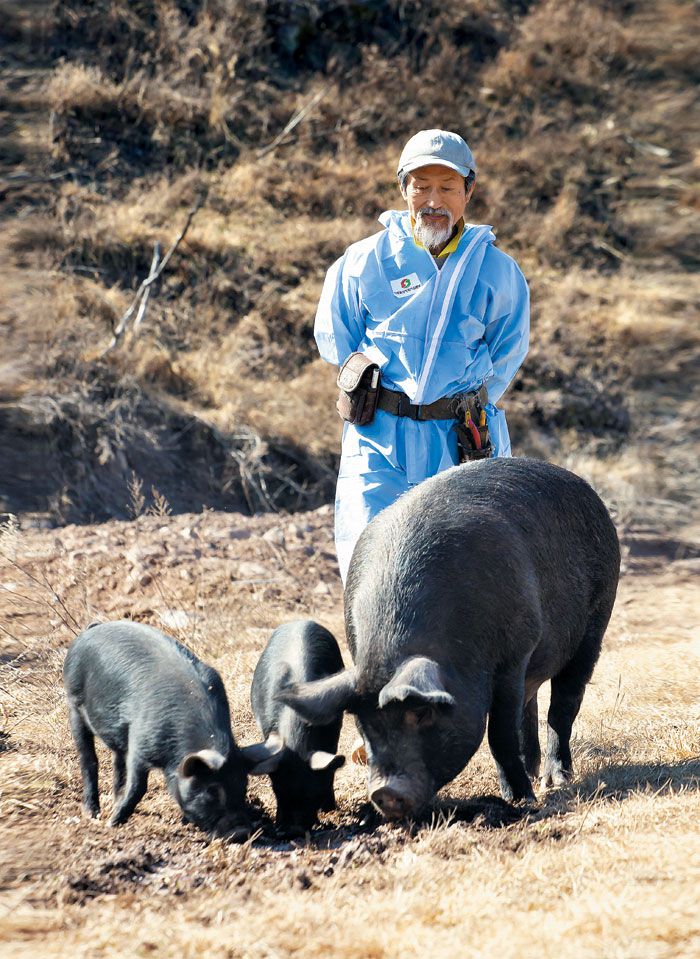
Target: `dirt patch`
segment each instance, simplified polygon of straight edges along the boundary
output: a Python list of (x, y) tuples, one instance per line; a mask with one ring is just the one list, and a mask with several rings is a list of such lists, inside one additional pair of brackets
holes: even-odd
[(334, 481), (333, 465), (282, 439), (264, 438), (243, 425), (234, 434), (224, 434), (200, 418), (169, 403), (165, 397), (143, 391), (135, 381), (117, 380), (106, 375), (83, 386), (82, 390), (52, 397), (25, 395), (19, 402), (0, 404), (0, 443), (5, 450), (3, 478), (0, 482), (0, 509), (13, 513), (44, 513), (53, 524), (129, 517), (144, 509), (184, 512), (208, 508), (229, 509), (250, 513), (260, 510), (293, 510), (317, 505), (331, 498)]
[[(241, 847), (210, 839), (182, 821), (158, 774), (126, 828), (109, 829), (109, 752), (100, 746), (103, 820), (85, 821), (80, 814), (80, 778), (67, 726), (60, 676), (64, 652), (74, 633), (93, 619), (131, 617), (169, 631), (218, 668), (228, 689), (237, 741), (244, 745), (259, 739), (249, 704), (250, 679), (260, 651), (276, 624), (309, 615), (328, 626), (342, 640), (342, 595), (332, 543), (331, 507), (292, 516), (223, 514), (142, 515), (133, 521), (75, 525), (54, 529), (5, 527), (0, 568), (0, 621), (9, 657), (0, 667), (4, 743), (0, 841), (5, 849), (0, 894), (10, 908), (0, 933), (19, 954), (112, 956), (116, 951), (214, 954), (290, 953), (301, 940), (310, 954), (364, 956), (419, 955), (428, 936), (441, 942), (439, 955), (454, 955), (467, 922), (476, 947), (492, 952), (493, 920), (516, 942), (532, 911), (554, 926), (531, 928), (529, 942), (570, 942), (573, 957), (584, 943), (606, 953), (631, 942), (642, 955), (651, 929), (633, 926), (620, 882), (655, 911), (657, 932), (677, 937), (687, 955), (699, 933), (688, 918), (688, 898), (695, 887), (688, 844), (700, 799), (700, 745), (693, 713), (698, 703), (687, 609), (697, 602), (697, 583), (683, 573), (677, 543), (690, 542), (692, 514), (677, 510), (675, 543), (669, 543), (660, 524), (652, 541), (649, 522), (654, 508), (639, 508), (622, 531), (626, 566), (606, 645), (574, 730), (575, 779), (571, 785), (542, 795), (537, 809), (517, 809), (498, 798), (496, 774), (486, 746), (441, 793), (423, 821), (395, 826), (383, 823), (367, 804), (364, 771), (350, 763), (337, 773), (337, 807), (304, 839), (291, 840), (275, 831), (273, 792), (263, 776), (248, 785), (261, 831)], [(350, 720), (341, 732), (340, 750), (347, 753), (356, 733)], [(603, 900), (615, 922), (603, 928), (595, 924)], [(500, 953), (514, 955), (500, 939)]]
[[(698, 607), (698, 505), (697, 262), (693, 101), (697, 62), (688, 4), (530, 3), (226, 3), (183, 0), (6, 4), (0, 1), (7, 68), (0, 80), (1, 311), (0, 418), (0, 509), (19, 514), (3, 523), (0, 564), (0, 940), (11, 957), (115, 959), (126, 955), (383, 959), (474, 955), (576, 959), (582, 955), (686, 957), (700, 950), (697, 902), (700, 800), (697, 640), (688, 611)], [(340, 427), (334, 409), (334, 371), (317, 360), (310, 332), (324, 272), (349, 244), (377, 230), (376, 214), (399, 203), (393, 165), (407, 136), (429, 125), (465, 131), (481, 165), (470, 217), (496, 225), (500, 246), (522, 264), (532, 290), (532, 351), (504, 401), (516, 451), (561, 462), (587, 478), (609, 504), (621, 536), (624, 575), (605, 645), (574, 729), (575, 780), (527, 811), (502, 803), (487, 747), (441, 794), (424, 822), (389, 826), (367, 808), (365, 772), (349, 762), (336, 776), (338, 807), (305, 839), (292, 841), (274, 831), (274, 795), (263, 776), (248, 786), (262, 833), (236, 847), (186, 827), (158, 775), (125, 830), (81, 819), (79, 769), (67, 725), (60, 670), (70, 639), (93, 619), (134, 618), (171, 632), (222, 673), (238, 743), (259, 740), (248, 699), (253, 668), (271, 631), (283, 621), (310, 616), (343, 638), (342, 593), (332, 540), (332, 496)], [(149, 266), (155, 242), (167, 248), (197, 195), (207, 198), (153, 296), (141, 331), (104, 359), (99, 356)], [(109, 814), (109, 755), (100, 747), (103, 809)], [(346, 721), (339, 748), (348, 754), (356, 729)]]
[(143, 851), (135, 857), (125, 856), (91, 863), (88, 868), (65, 877), (64, 901), (73, 902), (82, 904), (99, 895), (112, 895), (121, 893), (135, 885), (142, 885), (155, 875), (164, 864), (163, 857), (155, 857), (149, 851)]

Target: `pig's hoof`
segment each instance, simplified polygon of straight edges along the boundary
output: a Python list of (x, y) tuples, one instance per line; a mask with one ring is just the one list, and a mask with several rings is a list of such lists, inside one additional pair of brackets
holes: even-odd
[(536, 798), (531, 786), (527, 785), (523, 785), (515, 790), (504, 780), (501, 783), (501, 794), (503, 799), (507, 802), (513, 804), (519, 804), (525, 802), (536, 803)]
[(111, 828), (115, 828), (121, 825), (125, 822), (127, 817), (122, 816), (121, 814), (115, 813), (109, 818), (107, 825)]
[(571, 779), (571, 772), (566, 770), (558, 764), (546, 768), (540, 780), (540, 785), (542, 790), (546, 790), (550, 788), (560, 788), (568, 784)]
[(85, 818), (90, 819), (98, 819), (100, 815), (100, 810), (99, 806), (89, 805), (83, 805), (82, 809), (82, 813)]

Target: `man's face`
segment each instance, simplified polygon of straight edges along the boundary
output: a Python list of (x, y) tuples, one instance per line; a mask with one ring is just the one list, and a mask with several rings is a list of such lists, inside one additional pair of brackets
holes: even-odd
[(409, 174), (406, 181), (404, 194), (411, 217), (415, 220), (416, 237), (433, 252), (439, 252), (449, 240), (455, 224), (463, 215), (473, 190), (473, 184), (468, 193), (465, 188), (465, 180), (459, 173), (444, 166), (435, 164), (421, 167)]

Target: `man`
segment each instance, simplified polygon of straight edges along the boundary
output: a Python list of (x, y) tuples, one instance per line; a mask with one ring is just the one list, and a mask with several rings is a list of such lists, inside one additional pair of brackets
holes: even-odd
[[(464, 459), (487, 455), (510, 456), (510, 443), (504, 412), (495, 407), (527, 353), (529, 332), (529, 295), (526, 281), (513, 259), (496, 247), (491, 227), (464, 223), (464, 213), (474, 190), (476, 166), (469, 146), (457, 133), (424, 129), (410, 139), (402, 152), (397, 173), (407, 211), (387, 211), (379, 218), (384, 230), (351, 246), (327, 273), (316, 316), (315, 337), (322, 358), (341, 367), (351, 354), (358, 353), (381, 370), (378, 409), (367, 425), (345, 422), (336, 497), (336, 546), (343, 583), (355, 543), (367, 523), (408, 488)], [(462, 457), (458, 455), (458, 425), (462, 427)]]

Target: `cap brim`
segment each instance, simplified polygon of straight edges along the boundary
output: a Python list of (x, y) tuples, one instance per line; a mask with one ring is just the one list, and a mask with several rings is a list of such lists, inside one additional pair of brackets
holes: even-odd
[(467, 177), (472, 170), (476, 171), (475, 167), (470, 167), (456, 164), (438, 157), (428, 155), (425, 155), (414, 158), (409, 161), (397, 171), (397, 175), (407, 174), (422, 167), (432, 165), (441, 165), (456, 171), (463, 177)]

